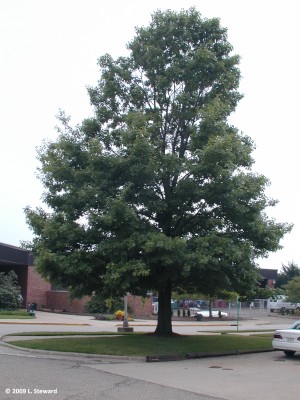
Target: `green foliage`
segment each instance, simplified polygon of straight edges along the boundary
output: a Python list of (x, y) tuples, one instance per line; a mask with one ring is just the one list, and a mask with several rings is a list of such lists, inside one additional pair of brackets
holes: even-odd
[(40, 178), (45, 188), (44, 199), (47, 210), (26, 208), (27, 220), (35, 235), (32, 246), (38, 270), (53, 283), (70, 287), (75, 295), (91, 294), (93, 290), (106, 296), (122, 296), (127, 292), (144, 296), (150, 289), (159, 293), (158, 333), (172, 333), (170, 300), (172, 289), (180, 287), (214, 296), (222, 289), (245, 292), (256, 283), (255, 258), (279, 249), (279, 241), (290, 227), (267, 218), (264, 210), (276, 203), (265, 196), (264, 191), (268, 181), (264, 176), (251, 172), (253, 144), (251, 139), (241, 133), (227, 122), (227, 118), (234, 110), (241, 96), (237, 90), (240, 76), (238, 65), (239, 57), (233, 54), (225, 29), (221, 27), (218, 19), (204, 19), (194, 8), (177, 13), (170, 11), (154, 13), (148, 27), (136, 28), (136, 37), (128, 44), (129, 56), (113, 59), (109, 54), (99, 58), (101, 74), (98, 86), (87, 89), (96, 114), (75, 128), (71, 127), (67, 116), (61, 112), (59, 118), (61, 125), (57, 142), (45, 142), (39, 151)]
[(22, 310), (18, 309), (19, 310), (0, 310), (0, 319), (32, 319), (32, 315), (31, 317), (26, 310)]
[(286, 294), (284, 289), (272, 288), (267, 288), (269, 287), (263, 288), (257, 287), (252, 296), (253, 297), (249, 299), (251, 300), (256, 299), (277, 299), (279, 295), (284, 295)]
[(103, 296), (99, 295), (93, 295), (87, 304), (87, 308), (90, 313), (111, 313), (120, 308), (122, 309), (124, 307), (124, 303), (123, 299), (117, 298), (104, 298)]
[(220, 298), (225, 300), (231, 303), (231, 302), (235, 302), (239, 296), (240, 295), (236, 292), (232, 291), (222, 290), (220, 293)]
[(10, 271), (7, 275), (3, 272), (0, 272), (0, 310), (14, 310), (18, 309), (20, 305), (19, 300), (20, 288), (18, 284), (18, 279), (16, 274), (14, 271)]
[(288, 298), (288, 300), (293, 303), (300, 303), (300, 276), (296, 276), (285, 285), (284, 286), (284, 290), (285, 288)]
[(294, 278), (298, 276), (300, 276), (300, 269), (298, 265), (294, 262), (288, 262), (288, 264), (286, 265), (282, 264), (282, 268), (277, 278), (276, 285), (279, 288), (281, 288)]

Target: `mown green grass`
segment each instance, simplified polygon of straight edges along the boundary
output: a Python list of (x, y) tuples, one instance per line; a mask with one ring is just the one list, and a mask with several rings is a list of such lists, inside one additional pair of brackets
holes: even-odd
[(30, 316), (26, 310), (16, 310), (14, 311), (0, 310), (0, 320), (3, 319), (30, 319), (34, 317)]
[(42, 336), (40, 337), (47, 336), (88, 336), (92, 336), (109, 335), (116, 336), (116, 332), (107, 332), (103, 331), (97, 332), (91, 332), (87, 333), (87, 332), (66, 331), (62, 331), (62, 332), (58, 331), (54, 332), (50, 331), (39, 331), (35, 332), (23, 332), (7, 334), (6, 336)]
[(63, 338), (39, 339), (19, 341), (13, 341), (13, 345), (34, 349), (39, 349), (53, 351), (72, 352), (94, 354), (126, 356), (168, 355), (170, 354), (183, 355), (194, 352), (211, 352), (234, 351), (256, 350), (263, 349), (271, 349), (271, 340), (270, 336), (265, 337), (255, 336), (223, 335), (180, 336), (168, 337), (158, 337), (154, 335), (144, 334), (136, 334), (132, 335), (127, 335), (104, 337), (74, 338)]
[[(274, 331), (274, 329), (260, 329), (258, 332), (257, 329), (251, 329), (253, 330), (247, 329), (249, 330), (237, 330), (239, 331), (233, 330), (226, 330), (218, 331), (218, 333), (223, 334), (233, 334), (250, 333), (248, 334), (255, 333), (273, 333)], [(206, 331), (200, 331), (203, 332), (211, 333), (215, 333), (217, 332), (212, 330), (208, 330)]]

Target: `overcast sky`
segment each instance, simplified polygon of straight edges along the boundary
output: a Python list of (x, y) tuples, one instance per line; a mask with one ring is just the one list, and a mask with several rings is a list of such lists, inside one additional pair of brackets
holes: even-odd
[(54, 128), (57, 123), (55, 116), (60, 108), (71, 116), (73, 125), (92, 114), (86, 89), (87, 85), (95, 85), (99, 77), (97, 58), (108, 52), (114, 57), (126, 54), (126, 44), (135, 36), (134, 26), (149, 25), (151, 14), (158, 9), (178, 10), (194, 6), (207, 18), (216, 17), (220, 18), (222, 26), (227, 27), (229, 40), (241, 58), (240, 66), (242, 75), (240, 90), (244, 96), (231, 120), (234, 125), (254, 140), (256, 149), (253, 155), (256, 161), (254, 169), (270, 178), (271, 183), (266, 195), (279, 200), (279, 204), (268, 211), (268, 215), (280, 222), (294, 223), (293, 231), (282, 240), (283, 249), (270, 255), (268, 259), (259, 261), (260, 267), (281, 269), (281, 265), (293, 261), (300, 265), (300, 247), (298, 243), (300, 231), (300, 205), (298, 197), (298, 169), (299, 101), (300, 83), (299, 79), (300, 63), (299, 59), (298, 0), (279, 1), (273, 0), (153, 0), (149, 1), (93, 0), (0, 0), (0, 124), (1, 134), (0, 157), (1, 185), (0, 208), (0, 242), (18, 246), (22, 240), (31, 240), (32, 234), (26, 224), (23, 209), (28, 205), (33, 207), (41, 205), (40, 199), (43, 189), (36, 177), (36, 148), (42, 144), (43, 139), (55, 139), (57, 134)]

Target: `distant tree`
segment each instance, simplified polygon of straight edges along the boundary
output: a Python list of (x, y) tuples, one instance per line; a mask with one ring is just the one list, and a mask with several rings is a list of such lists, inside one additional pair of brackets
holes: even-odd
[(234, 302), (239, 298), (239, 294), (237, 292), (224, 290), (219, 294), (221, 295), (220, 298), (225, 300), (230, 303)]
[(90, 100), (95, 110), (95, 117), (85, 120), (80, 127), (72, 128), (65, 114), (59, 115), (62, 126), (58, 140), (52, 143), (45, 143), (38, 153), (41, 181), (45, 187), (44, 200), (47, 210), (26, 208), (27, 220), (34, 232), (33, 249), (38, 270), (51, 281), (68, 287), (77, 295), (106, 292), (110, 295), (122, 296), (127, 292), (144, 296), (149, 290), (157, 291), (159, 299), (157, 334), (165, 335), (172, 334), (171, 311), (171, 292), (179, 286), (193, 287), (199, 291), (211, 291), (214, 285), (237, 291), (255, 280), (255, 259), (279, 248), (279, 241), (290, 228), (287, 224), (277, 223), (266, 216), (265, 209), (277, 203), (265, 196), (264, 191), (268, 181), (264, 176), (251, 172), (253, 144), (250, 138), (242, 134), (227, 122), (227, 118), (234, 110), (241, 96), (237, 90), (240, 76), (238, 67), (239, 57), (233, 54), (225, 29), (221, 27), (218, 19), (203, 19), (195, 9), (177, 13), (170, 11), (154, 13), (149, 27), (136, 28), (136, 37), (128, 44), (129, 56), (115, 59), (108, 55), (100, 57), (101, 76), (97, 87), (89, 89)]
[(18, 284), (18, 279), (16, 274), (14, 271), (10, 271), (7, 275), (5, 272), (0, 272), (0, 309), (5, 310), (17, 310), (20, 306), (19, 298), (20, 292), (20, 288)]
[(282, 268), (278, 275), (276, 283), (276, 287), (281, 288), (294, 278), (300, 276), (300, 269), (298, 265), (293, 261), (292, 262), (288, 262), (288, 264), (286, 265), (282, 264)]
[(300, 303), (300, 276), (297, 276), (292, 279), (285, 285), (284, 286), (284, 290), (285, 288), (288, 298), (288, 300), (293, 303)]
[(276, 299), (279, 295), (283, 295), (285, 294), (285, 290), (284, 289), (274, 288), (264, 287), (266, 288), (257, 287), (253, 294), (252, 299), (271, 299), (269, 298)]

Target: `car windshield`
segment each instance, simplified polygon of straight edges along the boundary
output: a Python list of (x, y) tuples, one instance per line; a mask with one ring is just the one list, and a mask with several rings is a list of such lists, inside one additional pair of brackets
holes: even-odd
[(300, 330), (300, 321), (296, 321), (293, 325), (291, 325), (289, 329), (291, 329)]

